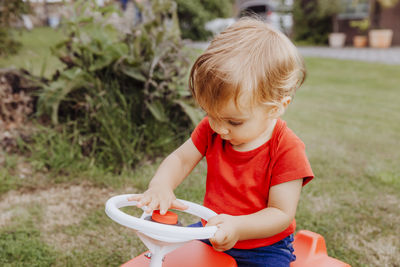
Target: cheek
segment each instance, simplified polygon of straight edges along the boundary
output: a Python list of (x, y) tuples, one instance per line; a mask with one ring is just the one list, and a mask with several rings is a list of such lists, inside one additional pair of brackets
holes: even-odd
[(213, 119), (209, 118), (209, 124), (212, 130), (215, 131), (216, 127), (216, 125)]
[(216, 132), (220, 132), (222, 130), (226, 130), (230, 131), (230, 127), (227, 126), (227, 125), (222, 122), (214, 122), (216, 121), (209, 118), (209, 124), (212, 130)]
[(244, 126), (243, 126), (239, 128), (233, 128), (231, 132), (232, 138), (238, 139), (242, 139), (244, 140), (248, 139), (251, 134), (248, 130), (248, 127)]
[(251, 123), (247, 125), (244, 125), (235, 131), (235, 135), (240, 136), (241, 139), (250, 139), (254, 138), (254, 136), (258, 134), (260, 130), (260, 126), (253, 123)]

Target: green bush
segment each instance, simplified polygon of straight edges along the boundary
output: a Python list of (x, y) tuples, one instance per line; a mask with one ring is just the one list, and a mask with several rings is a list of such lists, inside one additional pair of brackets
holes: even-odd
[(51, 170), (58, 173), (67, 168), (70, 170), (81, 171), (85, 170), (90, 164), (89, 160), (83, 157), (83, 154), (79, 145), (79, 134), (75, 125), (75, 130), (72, 130), (73, 127), (64, 127), (58, 130), (46, 127), (37, 126), (36, 132), (31, 136), (31, 144), (27, 148), (32, 152), (30, 157), (33, 167), (38, 170)]
[(67, 23), (67, 38), (53, 50), (66, 66), (63, 70), (57, 72), (52, 81), (46, 85), (38, 97), (38, 116), (49, 116), (54, 125), (61, 124), (71, 132), (75, 132), (79, 136), (78, 141), (84, 155), (92, 157), (101, 165), (117, 170), (134, 166), (146, 156), (152, 157), (169, 151), (185, 138), (192, 127), (199, 119), (199, 113), (191, 105), (190, 94), (185, 85), (185, 78), (189, 65), (179, 34), (176, 15), (176, 9), (174, 1), (152, 1), (152, 12), (146, 15), (143, 23), (132, 28), (130, 34), (123, 34), (107, 23), (106, 18), (115, 11), (112, 6), (101, 8), (96, 6), (93, 2), (79, 1), (76, 5), (77, 12)]
[(21, 47), (21, 43), (15, 40), (12, 33), (9, 29), (2, 27), (0, 27), (0, 56), (6, 56), (10, 54), (16, 54), (20, 48)]
[(13, 35), (10, 28), (10, 24), (12, 20), (18, 18), (22, 14), (28, 12), (28, 5), (22, 0), (4, 0), (0, 2), (0, 56), (4, 56), (17, 53), (20, 47), (21, 47), (21, 43), (16, 40)]
[(328, 36), (331, 31), (332, 33), (332, 21), (331, 16), (327, 16), (325, 12), (321, 11), (319, 5), (319, 0), (312, 0), (308, 1), (302, 0), (300, 1), (294, 1), (293, 10), (293, 14), (294, 24), (293, 26), (294, 40), (299, 43), (303, 43), (312, 45), (313, 44), (321, 45), (322, 44), (327, 44), (328, 40)]
[(175, 0), (178, 6), (178, 12), (179, 22), (180, 28), (182, 32), (182, 37), (194, 40), (205, 40), (213, 34), (205, 29), (205, 23), (213, 19), (220, 17), (227, 17), (232, 16), (233, 10), (233, 0), (193, 0), (189, 1), (185, 0)]

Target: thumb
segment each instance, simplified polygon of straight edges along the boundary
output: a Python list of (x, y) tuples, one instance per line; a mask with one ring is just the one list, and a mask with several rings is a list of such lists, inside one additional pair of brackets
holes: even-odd
[(143, 194), (133, 194), (135, 195), (131, 195), (130, 198), (129, 196), (127, 200), (130, 201), (137, 201), (141, 200), (141, 199), (143, 196)]
[(224, 242), (225, 238), (225, 232), (223, 230), (219, 229), (217, 231), (212, 238), (209, 239), (215, 250), (220, 251), (224, 251), (219, 248), (222, 243)]

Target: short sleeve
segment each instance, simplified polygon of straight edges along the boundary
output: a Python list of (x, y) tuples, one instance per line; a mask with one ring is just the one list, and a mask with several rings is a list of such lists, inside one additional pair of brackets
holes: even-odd
[(303, 179), (303, 186), (309, 182), (314, 176), (310, 164), (306, 155), (304, 143), (289, 129), (287, 128), (277, 146), (276, 159), (273, 166), (272, 173), (271, 182), (271, 186), (297, 179)]
[(192, 133), (191, 136), (192, 141), (200, 153), (204, 156), (206, 153), (208, 147), (209, 139), (211, 138), (212, 130), (209, 124), (208, 117), (206, 117), (202, 119), (202, 120), (196, 127)]

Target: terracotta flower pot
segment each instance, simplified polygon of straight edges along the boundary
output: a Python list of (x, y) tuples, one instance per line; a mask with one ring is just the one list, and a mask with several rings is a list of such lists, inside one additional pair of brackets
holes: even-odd
[(343, 33), (333, 33), (329, 34), (329, 43), (330, 47), (336, 48), (340, 48), (344, 46), (346, 37), (347, 36)]
[(393, 35), (393, 30), (389, 29), (381, 29), (377, 30), (370, 30), (369, 33), (369, 43), (371, 47), (376, 48), (387, 48), (391, 46), (392, 39)]
[(367, 43), (367, 36), (359, 35), (357, 35), (353, 37), (353, 46), (359, 48), (366, 47)]

